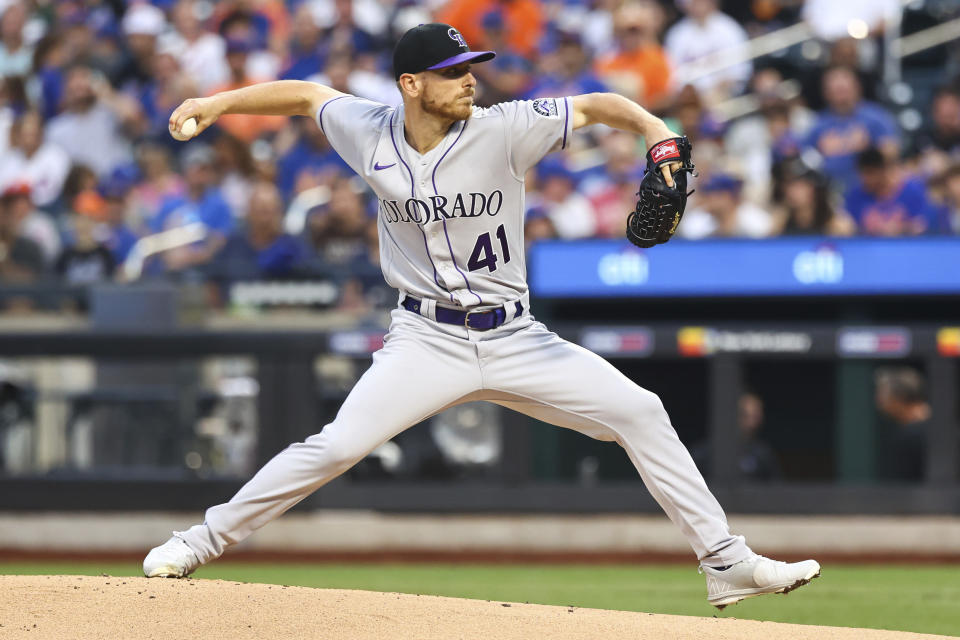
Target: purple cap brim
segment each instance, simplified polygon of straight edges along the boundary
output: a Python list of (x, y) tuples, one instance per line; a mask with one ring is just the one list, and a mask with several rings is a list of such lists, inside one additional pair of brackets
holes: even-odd
[(484, 62), (492, 59), (496, 56), (495, 52), (489, 51), (471, 51), (458, 54), (441, 62), (426, 68), (429, 70), (435, 70), (452, 66), (470, 61), (479, 62)]

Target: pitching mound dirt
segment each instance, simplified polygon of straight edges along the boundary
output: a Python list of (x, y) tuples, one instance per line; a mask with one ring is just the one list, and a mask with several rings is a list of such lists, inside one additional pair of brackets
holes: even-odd
[(701, 618), (373, 592), (316, 589), (206, 580), (172, 580), (119, 577), (57, 576), (0, 576), (0, 638), (61, 639), (141, 639), (202, 638), (206, 640), (285, 639), (416, 640), (486, 639), (509, 640), (594, 638), (644, 640), (680, 639), (795, 640), (811, 639), (898, 640), (943, 637), (898, 632), (794, 625), (733, 619)]

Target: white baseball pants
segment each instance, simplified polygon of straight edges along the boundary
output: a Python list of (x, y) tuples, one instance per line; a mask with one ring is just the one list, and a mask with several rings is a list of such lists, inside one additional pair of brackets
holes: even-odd
[(205, 563), (219, 556), (228, 546), (236, 544), (354, 465), (380, 444), (439, 411), (466, 401), (487, 400), (558, 426), (573, 429), (598, 439), (617, 442), (625, 449), (651, 494), (681, 531), (702, 563), (713, 567), (737, 563), (752, 554), (742, 537), (731, 534), (724, 514), (674, 430), (658, 396), (636, 385), (600, 356), (564, 340), (527, 314), (489, 332), (439, 323), (403, 309), (395, 309), (383, 349), (374, 354), (372, 365), (355, 385), (333, 421), (305, 441), (292, 444), (269, 461), (229, 502), (207, 509), (204, 523), (179, 534)]

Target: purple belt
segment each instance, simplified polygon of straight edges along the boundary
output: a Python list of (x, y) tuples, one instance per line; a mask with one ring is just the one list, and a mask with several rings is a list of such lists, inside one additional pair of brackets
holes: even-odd
[[(462, 326), (475, 330), (486, 331), (502, 325), (506, 322), (507, 314), (506, 309), (502, 306), (492, 309), (481, 311), (462, 311), (438, 306), (435, 309), (436, 321), (447, 324)], [(401, 303), (402, 307), (409, 311), (420, 314), (421, 300), (407, 295)], [(520, 301), (516, 301), (514, 318), (519, 317), (523, 312), (523, 307)]]

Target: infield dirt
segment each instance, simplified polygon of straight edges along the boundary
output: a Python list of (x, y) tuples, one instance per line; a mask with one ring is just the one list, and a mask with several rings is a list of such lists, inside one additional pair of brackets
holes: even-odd
[(703, 618), (375, 592), (319, 589), (208, 580), (172, 580), (101, 576), (0, 576), (0, 638), (63, 639), (152, 639), (189, 638), (245, 640), (256, 639), (444, 640), (481, 638), (485, 640), (576, 639), (591, 638), (645, 640), (678, 639), (755, 640), (896, 640), (942, 638), (947, 637), (878, 630), (797, 625), (726, 618)]

